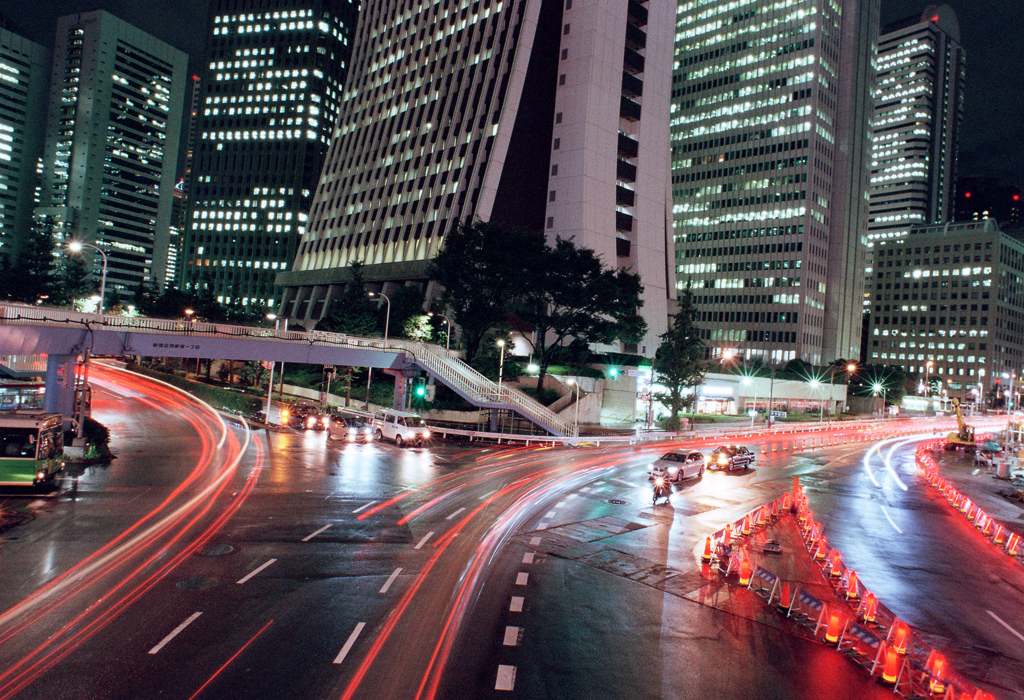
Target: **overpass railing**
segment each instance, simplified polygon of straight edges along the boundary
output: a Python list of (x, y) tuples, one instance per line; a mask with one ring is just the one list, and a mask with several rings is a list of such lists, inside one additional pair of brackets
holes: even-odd
[(545, 429), (559, 436), (576, 436), (577, 427), (517, 389), (498, 385), (485, 377), (449, 351), (433, 344), (396, 339), (372, 339), (321, 331), (292, 331), (225, 324), (86, 313), (54, 308), (0, 303), (0, 322), (16, 323), (64, 324), (106, 329), (117, 332), (184, 334), (236, 338), (279, 340), (342, 347), (350, 347), (400, 353), (474, 404), (481, 407), (512, 410)]

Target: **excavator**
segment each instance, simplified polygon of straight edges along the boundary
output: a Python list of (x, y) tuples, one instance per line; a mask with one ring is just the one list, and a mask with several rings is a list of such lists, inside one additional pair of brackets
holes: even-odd
[(954, 398), (952, 403), (954, 412), (957, 418), (958, 428), (958, 432), (952, 432), (947, 435), (947, 439), (944, 449), (951, 451), (961, 448), (972, 453), (976, 449), (975, 434), (974, 428), (967, 425), (964, 421), (960, 406), (959, 399)]

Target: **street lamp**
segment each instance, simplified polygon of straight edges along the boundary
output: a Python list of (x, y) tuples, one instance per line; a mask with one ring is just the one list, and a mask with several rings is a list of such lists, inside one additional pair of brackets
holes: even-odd
[(447, 328), (446, 339), (446, 350), (450, 349), (450, 338), (452, 321), (443, 313), (428, 312), (428, 317), (432, 317), (436, 315), (441, 316), (444, 320), (446, 324)]
[(499, 371), (498, 386), (499, 396), (502, 384), (503, 370), (503, 364), (504, 352), (506, 343), (504, 339), (498, 339), (497, 344), (500, 349)]
[[(823, 389), (823, 384), (818, 378), (814, 378), (809, 382), (809, 386), (812, 390), (817, 391), (820, 389)], [(821, 398), (819, 405), (819, 424), (823, 423), (823, 414), (824, 398)]]
[[(390, 313), (390, 300), (388, 296), (382, 292), (371, 292), (367, 294), (372, 299), (376, 294), (385, 299), (386, 303), (386, 316), (384, 338), (384, 345), (386, 346), (388, 337)], [(370, 393), (372, 373), (372, 367), (368, 365), (368, 371), (366, 393), (365, 410), (369, 412), (370, 404)]]
[(1007, 416), (1009, 419), (1013, 402), (1013, 387), (1015, 376), (1015, 372), (1011, 372), (1009, 373), (1003, 372), (1002, 377), (1010, 379), (1009, 386), (1006, 396)]
[(105, 293), (105, 288), (108, 264), (107, 255), (102, 249), (95, 245), (78, 241), (71, 241), (67, 246), (70, 252), (76, 254), (80, 254), (84, 248), (88, 247), (97, 251), (102, 256), (102, 264), (100, 294), (98, 309), (98, 313), (102, 314), (104, 309)]
[(979, 378), (978, 385), (979, 402), (978, 409), (980, 413), (984, 404), (984, 385), (985, 369), (981, 367), (978, 371)]
[[(272, 397), (274, 380), (274, 370), (276, 366), (276, 362), (272, 362), (270, 370), (267, 397), (265, 413), (265, 419), (269, 425), (272, 401)], [(265, 315), (268, 320), (274, 321), (275, 325), (275, 337), (279, 327), (280, 320), (276, 314), (271, 312)], [(287, 329), (287, 319), (285, 319), (286, 327)]]
[(579, 390), (580, 388), (577, 381), (572, 378), (566, 380), (567, 384), (574, 386), (575, 390), (574, 415), (574, 428), (577, 435), (579, 434), (578, 425)]
[(927, 398), (930, 394), (930, 372), (932, 367), (934, 363), (931, 359), (926, 362), (926, 374), (925, 391), (925, 395)]
[(873, 395), (877, 397), (881, 393), (883, 400), (882, 415), (883, 421), (886, 416), (886, 387), (880, 382), (876, 382), (872, 385)]

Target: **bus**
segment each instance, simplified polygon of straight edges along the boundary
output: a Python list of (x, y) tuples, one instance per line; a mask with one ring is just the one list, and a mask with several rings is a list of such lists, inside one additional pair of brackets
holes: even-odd
[(63, 432), (63, 420), (60, 414), (37, 411), (16, 411), (0, 411), (0, 486), (41, 486), (51, 484), (64, 467)]

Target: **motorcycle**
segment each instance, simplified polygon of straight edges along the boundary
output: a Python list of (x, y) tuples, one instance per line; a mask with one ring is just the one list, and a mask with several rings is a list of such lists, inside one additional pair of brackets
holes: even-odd
[(653, 489), (653, 500), (652, 505), (657, 505), (659, 498), (664, 498), (668, 504), (671, 492), (671, 487), (668, 482), (664, 477), (660, 476), (655, 479)]

